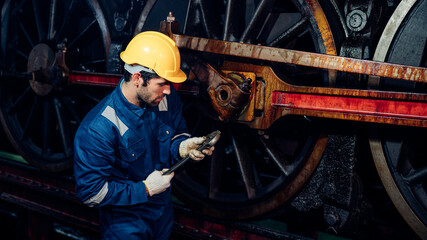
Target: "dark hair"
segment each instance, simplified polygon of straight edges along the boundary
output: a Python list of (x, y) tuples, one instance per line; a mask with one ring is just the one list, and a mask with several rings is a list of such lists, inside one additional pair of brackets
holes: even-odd
[[(143, 86), (147, 86), (148, 82), (153, 78), (161, 78), (155, 73), (150, 73), (145, 71), (141, 71), (139, 72), (144, 81)], [(129, 82), (131, 79), (132, 74), (125, 70), (124, 75), (124, 80), (127, 82)]]

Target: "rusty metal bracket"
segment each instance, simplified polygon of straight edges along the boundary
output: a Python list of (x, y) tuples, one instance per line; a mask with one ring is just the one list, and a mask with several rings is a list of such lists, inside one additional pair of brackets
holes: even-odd
[[(218, 71), (208, 64), (195, 60), (190, 63), (193, 72), (198, 78), (203, 80), (208, 87), (207, 89), (212, 105), (219, 115), (220, 120), (226, 120), (238, 115), (247, 104), (250, 94), (250, 86), (248, 90), (243, 86), (247, 83), (245, 77), (241, 75), (243, 81), (233, 80), (229, 77), (232, 72), (222, 72)], [(252, 82), (252, 79), (248, 78), (249, 82)]]

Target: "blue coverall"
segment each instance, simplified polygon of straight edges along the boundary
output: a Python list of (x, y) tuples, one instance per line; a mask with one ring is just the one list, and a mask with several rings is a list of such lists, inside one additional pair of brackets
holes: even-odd
[(185, 120), (182, 115), (182, 102), (172, 85), (171, 94), (166, 96), (158, 106), (142, 108), (129, 103), (120, 91), (123, 78), (117, 88), (88, 113), (81, 123), (75, 137), (74, 143), (75, 159), (74, 169), (77, 195), (82, 202), (89, 206), (99, 207), (102, 239), (168, 239), (173, 225), (173, 212), (171, 199), (170, 188), (160, 194), (151, 197), (147, 196), (145, 186), (143, 182), (152, 171), (168, 168), (178, 160), (179, 144), (189, 136)]

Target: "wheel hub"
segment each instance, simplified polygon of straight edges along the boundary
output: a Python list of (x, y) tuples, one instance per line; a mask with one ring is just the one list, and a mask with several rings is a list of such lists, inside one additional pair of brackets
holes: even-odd
[(30, 53), (28, 59), (27, 71), (32, 73), (32, 79), (29, 80), (29, 83), (32, 89), (37, 95), (41, 96), (45, 96), (52, 91), (53, 87), (50, 77), (50, 70), (55, 60), (55, 55), (53, 50), (46, 44), (40, 43), (35, 46)]

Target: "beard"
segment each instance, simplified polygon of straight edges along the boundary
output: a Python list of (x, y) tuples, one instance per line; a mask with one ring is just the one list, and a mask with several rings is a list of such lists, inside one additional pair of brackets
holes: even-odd
[(151, 100), (149, 97), (150, 96), (142, 96), (138, 95), (138, 98), (140, 107), (144, 107), (148, 106), (150, 107), (154, 107), (158, 106), (161, 101), (164, 97), (164, 95), (163, 95)]

